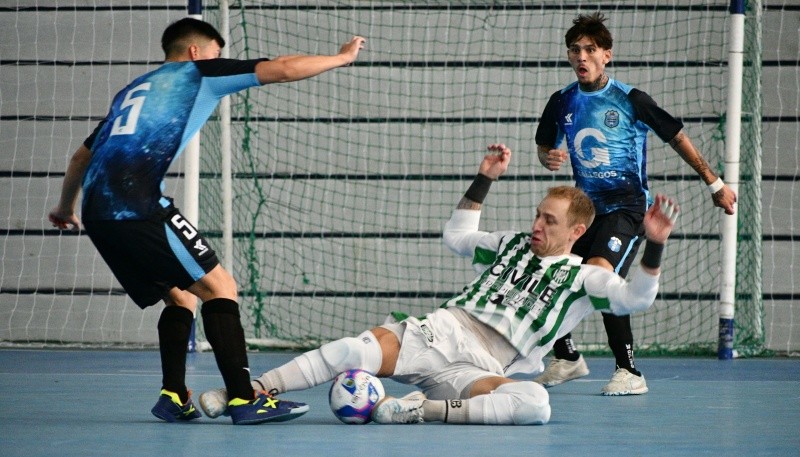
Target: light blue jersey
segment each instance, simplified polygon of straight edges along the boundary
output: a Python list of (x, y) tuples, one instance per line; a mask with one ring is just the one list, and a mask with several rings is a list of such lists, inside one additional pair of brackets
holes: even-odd
[(683, 127), (682, 123), (657, 106), (647, 94), (611, 78), (604, 88), (593, 92), (582, 92), (577, 81), (552, 95), (545, 108), (536, 133), (536, 144), (555, 148), (565, 139), (577, 187), (581, 188), (592, 200), (599, 215), (623, 209), (644, 213), (649, 197), (646, 169), (647, 153), (647, 132), (652, 129), (664, 142), (671, 140)]
[(142, 220), (150, 218), (160, 208), (168, 206), (169, 201), (162, 196), (162, 182), (171, 163), (182, 151), (189, 139), (203, 126), (223, 96), (260, 84), (254, 72), (257, 61), (243, 61), (224, 59), (215, 59), (190, 62), (171, 62), (137, 78), (115, 96), (108, 114), (84, 143), (92, 152), (92, 158), (84, 176), (82, 215), (83, 220)]

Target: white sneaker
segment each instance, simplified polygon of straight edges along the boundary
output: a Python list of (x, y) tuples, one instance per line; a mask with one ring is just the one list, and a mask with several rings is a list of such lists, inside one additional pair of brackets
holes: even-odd
[(422, 392), (414, 391), (401, 398), (387, 396), (380, 402), (376, 405), (371, 414), (372, 420), (377, 423), (382, 424), (410, 424), (423, 422), (423, 403), (427, 398)]
[(204, 412), (207, 417), (214, 418), (218, 417), (221, 415), (228, 415), (227, 409), (228, 405), (228, 396), (225, 388), (219, 388), (202, 393), (199, 397), (199, 403)]
[(648, 388), (644, 376), (637, 376), (622, 367), (616, 370), (608, 384), (602, 388), (602, 395), (609, 396), (638, 395), (648, 393)]
[(532, 381), (540, 384), (545, 387), (551, 387), (563, 383), (567, 381), (586, 376), (590, 373), (589, 369), (582, 355), (575, 361), (570, 361), (563, 359), (552, 358), (544, 372)]

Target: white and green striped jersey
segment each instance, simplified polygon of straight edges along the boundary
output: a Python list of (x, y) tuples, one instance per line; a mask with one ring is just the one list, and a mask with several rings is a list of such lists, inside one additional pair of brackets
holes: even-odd
[(530, 252), (530, 233), (506, 231), (496, 232), (482, 232), (478, 230), (480, 211), (470, 210), (455, 210), (445, 228), (444, 243), (458, 254), (471, 257), (473, 266), (480, 274), (458, 295), (444, 303), (441, 307), (460, 307), (507, 339), (522, 355), (507, 370), (507, 374), (518, 372), (534, 372), (543, 370), (542, 358), (549, 352), (555, 340), (572, 330), (581, 320), (595, 310), (624, 314), (645, 309), (653, 303), (658, 289), (658, 278), (637, 268), (627, 281), (610, 271), (594, 266), (581, 264), (582, 258), (572, 255), (552, 256), (541, 258)]

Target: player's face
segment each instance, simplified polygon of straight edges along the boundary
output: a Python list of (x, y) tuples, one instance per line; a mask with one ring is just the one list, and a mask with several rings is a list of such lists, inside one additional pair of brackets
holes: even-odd
[(569, 200), (562, 198), (547, 197), (540, 203), (532, 226), (531, 251), (539, 257), (568, 254), (575, 239), (575, 226), (570, 226), (568, 219)]
[(569, 62), (573, 69), (577, 77), (578, 81), (581, 85), (590, 85), (596, 83), (602, 77), (605, 72), (605, 65), (611, 60), (611, 50), (598, 47), (593, 40), (587, 37), (582, 37), (569, 47), (567, 52)]

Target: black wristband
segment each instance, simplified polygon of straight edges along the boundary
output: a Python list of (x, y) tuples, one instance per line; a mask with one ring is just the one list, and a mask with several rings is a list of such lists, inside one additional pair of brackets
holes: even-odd
[(477, 203), (483, 203), (484, 200), (488, 193), (493, 180), (484, 175), (479, 173), (475, 178), (466, 192), (464, 196), (468, 199)]
[(641, 259), (641, 263), (643, 266), (655, 269), (660, 267), (661, 259), (662, 255), (665, 245), (648, 240), (645, 245), (645, 248)]

